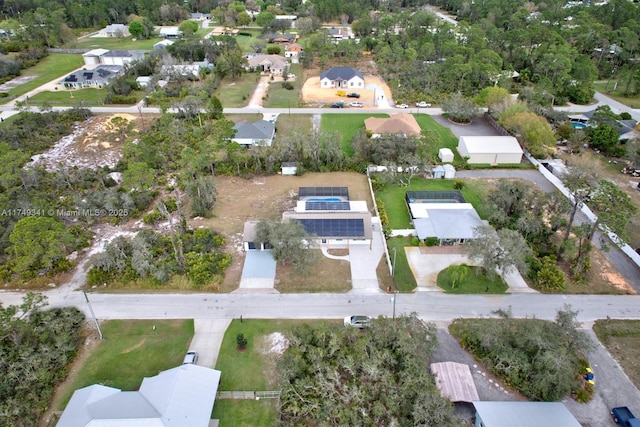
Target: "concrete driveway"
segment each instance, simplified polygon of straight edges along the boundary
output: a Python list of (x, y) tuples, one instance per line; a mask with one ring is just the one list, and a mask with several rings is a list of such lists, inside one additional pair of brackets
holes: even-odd
[(238, 289), (233, 293), (253, 292), (261, 290), (278, 293), (274, 288), (276, 272), (276, 262), (272, 255), (271, 251), (267, 250), (251, 250), (246, 252), (240, 284)]
[[(455, 246), (443, 246), (441, 247), (406, 247), (405, 251), (410, 268), (413, 273), (417, 283), (417, 291), (430, 292), (443, 292), (443, 290), (437, 286), (437, 277), (439, 272), (452, 265), (458, 265), (463, 264), (474, 265), (460, 248)], [(509, 287), (506, 293), (536, 293), (538, 292), (528, 287), (518, 270), (507, 274), (500, 274)]]
[(197, 364), (204, 367), (215, 368), (222, 341), (226, 330), (231, 322), (231, 319), (194, 319), (194, 334), (188, 351), (196, 351), (198, 355), (198, 359)]

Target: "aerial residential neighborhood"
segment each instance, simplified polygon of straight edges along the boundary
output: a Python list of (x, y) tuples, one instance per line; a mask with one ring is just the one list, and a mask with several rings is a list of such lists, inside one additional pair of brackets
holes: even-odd
[(640, 6), (629, 0), (524, 2), (286, 0), (81, 2), (38, 1), (0, 3), (0, 367), (0, 426), (370, 426), (633, 426), (640, 422), (640, 296)]

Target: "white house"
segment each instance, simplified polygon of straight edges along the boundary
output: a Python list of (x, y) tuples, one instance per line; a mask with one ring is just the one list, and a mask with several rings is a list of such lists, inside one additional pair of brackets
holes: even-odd
[(111, 24), (102, 29), (101, 29), (95, 37), (107, 37), (111, 38), (124, 37), (128, 37), (131, 35), (127, 26), (123, 24)]
[(349, 67), (335, 67), (321, 73), (320, 78), (320, 83), (322, 88), (347, 88), (351, 89), (364, 88), (364, 78), (361, 72)]
[(136, 81), (141, 88), (146, 88), (151, 82), (153, 77), (151, 76), (140, 76), (136, 78)]
[(298, 43), (291, 43), (286, 45), (285, 46), (285, 57), (291, 60), (292, 63), (299, 63), (299, 58), (301, 57), (303, 50), (303, 46)]
[(460, 136), (457, 149), (462, 158), (467, 158), (467, 163), (472, 164), (489, 164), (493, 165), (502, 164), (516, 164), (521, 162), (523, 151), (516, 138), (509, 136)]
[(162, 26), (160, 27), (155, 27), (158, 32), (159, 36), (166, 39), (177, 39), (181, 37), (182, 36), (182, 32), (180, 31), (178, 26)]
[(275, 124), (265, 120), (260, 120), (252, 123), (241, 123), (234, 126), (236, 133), (232, 140), (245, 147), (258, 146), (271, 146), (275, 133)]
[(221, 372), (193, 364), (186, 364), (161, 372), (157, 376), (144, 378), (138, 391), (122, 391), (118, 389), (97, 384), (76, 390), (72, 396), (56, 426), (59, 427), (75, 427), (98, 426), (123, 427), (136, 426), (195, 427), (209, 427)]
[(91, 70), (79, 70), (72, 73), (59, 82), (67, 89), (97, 88), (101, 88), (105, 86), (114, 78), (115, 78), (124, 72), (124, 67), (117, 65), (102, 65), (102, 64)]

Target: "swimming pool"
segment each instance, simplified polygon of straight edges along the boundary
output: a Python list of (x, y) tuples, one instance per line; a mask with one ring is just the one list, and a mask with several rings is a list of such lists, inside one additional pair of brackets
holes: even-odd
[(587, 127), (585, 124), (578, 122), (572, 121), (571, 124), (574, 129), (578, 129), (582, 130), (586, 128)]
[(306, 202), (339, 202), (344, 201), (340, 198), (334, 197), (329, 197), (325, 198), (314, 198), (306, 199)]

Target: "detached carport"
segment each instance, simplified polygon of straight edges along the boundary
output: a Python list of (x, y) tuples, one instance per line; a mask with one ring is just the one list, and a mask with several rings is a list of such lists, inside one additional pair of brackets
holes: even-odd
[(430, 366), (431, 372), (436, 376), (436, 384), (442, 395), (454, 402), (465, 402), (469, 403), (480, 400), (475, 384), (468, 365), (454, 362), (442, 362), (438, 363), (432, 363)]

